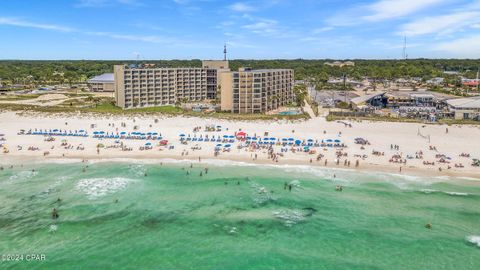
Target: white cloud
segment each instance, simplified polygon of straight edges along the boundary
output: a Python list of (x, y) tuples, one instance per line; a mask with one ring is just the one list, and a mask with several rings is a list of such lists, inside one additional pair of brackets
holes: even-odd
[(317, 28), (312, 31), (315, 34), (317, 34), (333, 30), (335, 28), (330, 26), (324, 26), (326, 27)]
[(445, 0), (382, 0), (367, 6), (367, 9), (373, 13), (362, 18), (368, 21), (379, 21), (391, 19), (408, 15), (429, 7), (445, 2)]
[(142, 2), (138, 0), (79, 0), (75, 5), (75, 7), (82, 8), (86, 7), (89, 8), (98, 8), (110, 6), (117, 4), (125, 5), (130, 6), (143, 6)]
[(456, 57), (469, 58), (480, 58), (480, 50), (477, 48), (480, 48), (480, 35), (475, 35), (477, 36), (473, 36), (450, 41), (443, 42), (438, 44), (433, 47), (433, 50), (440, 51)]
[(460, 30), (466, 27), (474, 24), (480, 22), (480, 12), (472, 11), (470, 12), (460, 12), (452, 14), (429, 17), (413, 21), (409, 23), (402, 25), (400, 28), (399, 34), (404, 34), (408, 36), (414, 36), (430, 34), (449, 34)]
[(107, 32), (86, 32), (87, 35), (101, 36), (106, 37), (117, 39), (133, 41), (139, 41), (153, 43), (158, 43), (165, 44), (172, 43), (176, 42), (173, 39), (159, 36), (155, 35), (135, 35), (119, 34)]
[(48, 24), (36, 23), (22, 20), (13, 18), (0, 17), (0, 25), (4, 25), (20, 27), (31, 28), (41, 29), (46, 30), (50, 30), (64, 32), (70, 32), (75, 31), (74, 29), (69, 27), (58, 25), (52, 24)]
[(352, 6), (343, 10), (340, 12), (326, 19), (327, 23), (332, 26), (346, 26), (359, 24), (369, 22), (375, 22), (389, 20), (407, 16), (442, 3), (449, 0), (378, 0), (371, 4), (364, 4)]
[(230, 9), (237, 12), (249, 12), (254, 11), (254, 7), (246, 3), (241, 2), (237, 2), (229, 6)]

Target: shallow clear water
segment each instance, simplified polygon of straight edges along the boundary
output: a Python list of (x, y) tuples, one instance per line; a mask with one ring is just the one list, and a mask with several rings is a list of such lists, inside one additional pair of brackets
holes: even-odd
[[(40, 164), (19, 166), (0, 170), (0, 254), (45, 254), (46, 261), (0, 262), (0, 269), (480, 269), (480, 240), (474, 236), (480, 236), (480, 183), (473, 180), (462, 180), (445, 184), (446, 179), (426, 179), (395, 175), (328, 170), (303, 166), (231, 166), (223, 164), (198, 164), (182, 163), (166, 165), (154, 164), (104, 163), (89, 164), (85, 172), (81, 172), (85, 164)], [(55, 223), (50, 214), (53, 207), (58, 208), (60, 217)], [(292, 192), (284, 189), (284, 182), (292, 183)], [(335, 185), (344, 185), (343, 192), (335, 191)], [(432, 223), (433, 229), (425, 229), (425, 223)], [(208, 174), (199, 174), (208, 165)]]

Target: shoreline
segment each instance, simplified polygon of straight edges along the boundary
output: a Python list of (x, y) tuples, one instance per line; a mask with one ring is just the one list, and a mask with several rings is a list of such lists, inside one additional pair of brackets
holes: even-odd
[(66, 157), (54, 156), (43, 158), (28, 156), (14, 156), (11, 163), (0, 163), (3, 166), (12, 166), (35, 164), (73, 164), (122, 163), (158, 165), (164, 164), (171, 165), (182, 164), (205, 165), (205, 167), (226, 166), (263, 167), (278, 168), (304, 168), (321, 169), (341, 172), (373, 174), (380, 173), (396, 176), (405, 177), (418, 177), (443, 180), (446, 182), (461, 180), (480, 185), (480, 175), (473, 173), (464, 173), (452, 172), (446, 173), (431, 171), (421, 168), (409, 168), (404, 170), (400, 173), (387, 166), (372, 164), (365, 164), (358, 168), (345, 167), (341, 165), (337, 166), (325, 166), (318, 164), (305, 164), (301, 162), (283, 162), (275, 163), (268, 160), (259, 160), (253, 161), (240, 158), (217, 158), (213, 157), (207, 158), (202, 158), (200, 163), (196, 157), (177, 157), (173, 156), (164, 156), (155, 158), (142, 156), (134, 156), (110, 158), (99, 157), (73, 156)]
[[(55, 115), (8, 112), (0, 112), (0, 134), (4, 134), (5, 141), (0, 141), (10, 153), (5, 153), (0, 146), (1, 165), (12, 161), (17, 164), (26, 163), (31, 160), (45, 163), (56, 160), (63, 162), (88, 160), (99, 161), (126, 160), (142, 162), (150, 159), (152, 163), (168, 160), (198, 162), (198, 156), (213, 163), (224, 162), (242, 162), (249, 165), (273, 165), (310, 166), (317, 168), (348, 170), (362, 172), (380, 172), (400, 175), (430, 177), (460, 177), (480, 179), (480, 167), (470, 166), (472, 158), (480, 158), (480, 130), (478, 126), (425, 125), (416, 123), (399, 123), (347, 121), (329, 122), (324, 118), (318, 117), (304, 121), (287, 121), (283, 120), (269, 121), (241, 121), (175, 116), (107, 116), (60, 114)], [(181, 144), (179, 134), (218, 137), (237, 134), (240, 130), (252, 136), (272, 136), (279, 139), (272, 149), (266, 146), (252, 149), (236, 138), (228, 152), (220, 151), (219, 156), (214, 156), (214, 149), (218, 142), (189, 141)], [(168, 141), (167, 147), (161, 146), (158, 140), (99, 139), (91, 136), (96, 129), (112, 133), (123, 131), (159, 132), (162, 137)], [(54, 129), (87, 130), (90, 137), (54, 136), (56, 141), (44, 141), (48, 136), (38, 135), (16, 135), (21, 129)], [(325, 139), (337, 139), (342, 142), (343, 147), (313, 146), (314, 154), (302, 150), (303, 146), (286, 146), (281, 144), (281, 139), (291, 137), (301, 140), (312, 139), (319, 141)], [(223, 127), (221, 131), (210, 132), (203, 128), (211, 125)], [(354, 144), (355, 139), (360, 137), (369, 141), (364, 145)], [(142, 150), (146, 142), (152, 142), (152, 150)], [(123, 152), (116, 140), (132, 150)], [(439, 156), (446, 156), (446, 162), (438, 163)], [(36, 147), (38, 151), (28, 151), (28, 147)], [(471, 158), (461, 157), (462, 153), (468, 153)], [(424, 162), (435, 162), (436, 165), (425, 165)], [(415, 158), (416, 153), (421, 153), (421, 159)], [(461, 168), (455, 167), (457, 163), (465, 165)], [(98, 150), (99, 143), (105, 146)], [(359, 167), (354, 166), (358, 159)], [(401, 162), (396, 162), (399, 156)], [(343, 165), (348, 162), (350, 166)]]

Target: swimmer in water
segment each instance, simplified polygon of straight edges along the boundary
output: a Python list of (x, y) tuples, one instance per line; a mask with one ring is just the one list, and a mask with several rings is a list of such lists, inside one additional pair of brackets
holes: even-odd
[(431, 223), (427, 223), (425, 226), (425, 228), (430, 229), (432, 229), (432, 224)]
[(59, 215), (57, 210), (55, 209), (57, 208), (53, 208), (52, 213), (52, 219), (56, 219), (59, 218)]

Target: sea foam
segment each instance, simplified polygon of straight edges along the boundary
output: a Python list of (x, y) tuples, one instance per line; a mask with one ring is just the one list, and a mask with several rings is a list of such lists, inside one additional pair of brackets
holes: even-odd
[(95, 178), (83, 179), (78, 182), (76, 186), (77, 190), (78, 190), (86, 194), (90, 199), (94, 199), (110, 194), (117, 192), (126, 188), (129, 182), (134, 181), (126, 178), (117, 177), (112, 178)]
[(472, 244), (478, 246), (476, 247), (480, 247), (480, 236), (476, 235), (471, 235), (466, 237), (466, 241)]
[(21, 171), (19, 172), (14, 174), (9, 177), (9, 180), (13, 181), (18, 180), (24, 180), (29, 179), (38, 175), (38, 172), (36, 171)]

